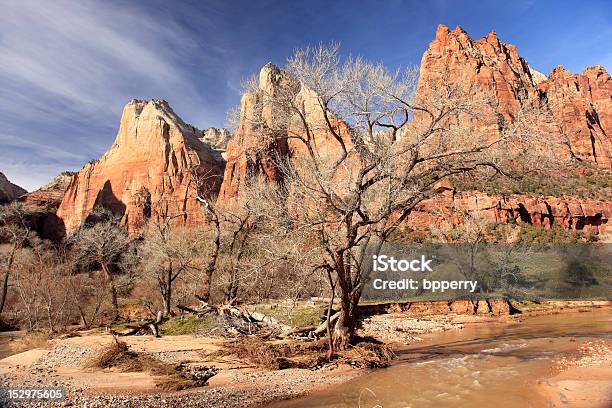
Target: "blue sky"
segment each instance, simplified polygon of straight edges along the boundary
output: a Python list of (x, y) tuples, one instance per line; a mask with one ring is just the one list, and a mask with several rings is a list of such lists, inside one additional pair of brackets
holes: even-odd
[(576, 72), (596, 63), (612, 68), (612, 8), (609, 1), (570, 2), (556, 1), (410, 1), (406, 0), (368, 1), (247, 1), (182, 1), (0, 0), (0, 170), (12, 181), (29, 190), (35, 189), (63, 170), (77, 170), (87, 161), (103, 154), (114, 139), (123, 105), (131, 98), (165, 98), (182, 118), (200, 128), (224, 126), (226, 111), (239, 102), (241, 79), (255, 72), (269, 60), (282, 65), (294, 48), (333, 40), (341, 42), (343, 52), (362, 55), (371, 60), (382, 61), (391, 68), (418, 64), (439, 23), (451, 26), (461, 25), (473, 37), (481, 37), (494, 28), (502, 40), (517, 45), (520, 54), (535, 68), (547, 74), (558, 63)]

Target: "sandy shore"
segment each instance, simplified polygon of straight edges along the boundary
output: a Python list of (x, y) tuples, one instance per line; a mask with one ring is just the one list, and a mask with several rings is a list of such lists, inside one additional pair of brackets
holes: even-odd
[(589, 342), (580, 347), (578, 354), (575, 358), (563, 358), (555, 362), (555, 369), (561, 372), (550, 378), (542, 379), (538, 385), (538, 389), (545, 397), (552, 407), (595, 408), (607, 408), (612, 407), (612, 346), (610, 341), (600, 341), (596, 342)]
[[(133, 336), (123, 338), (132, 350), (168, 363), (219, 368), (218, 374), (211, 378), (208, 386), (175, 392), (161, 392), (156, 386), (156, 377), (146, 372), (121, 372), (111, 369), (91, 371), (82, 368), (84, 363), (100, 349), (114, 341), (110, 334), (83, 333), (77, 337), (53, 340), (47, 349), (35, 349), (0, 360), (0, 382), (2, 387), (52, 387), (67, 390), (67, 400), (53, 404), (44, 401), (23, 403), (18, 406), (159, 407), (163, 406), (176, 407), (237, 407), (254, 406), (296, 397), (353, 379), (367, 371), (342, 364), (331, 364), (315, 369), (301, 369), (295, 368), (273, 371), (257, 368), (250, 363), (220, 352), (224, 347), (224, 339), (189, 336), (165, 336), (157, 339), (150, 336)], [(496, 317), (489, 316), (439, 315), (409, 316), (403, 312), (372, 316), (364, 319), (359, 334), (381, 340), (393, 347), (420, 341), (423, 335), (449, 330), (459, 330), (467, 325), (516, 323), (517, 318), (512, 316)], [(540, 381), (539, 389), (554, 406), (610, 407), (612, 372), (609, 368), (586, 366), (586, 353), (580, 363), (565, 363), (557, 376)], [(569, 401), (575, 405), (566, 405), (563, 401)], [(528, 312), (519, 319), (527, 317)]]
[(162, 393), (156, 387), (156, 377), (146, 372), (120, 372), (110, 369), (90, 371), (82, 368), (84, 363), (100, 349), (114, 341), (111, 335), (97, 334), (52, 341), (50, 349), (34, 349), (0, 360), (0, 380), (3, 388), (27, 387), (32, 388), (50, 387), (66, 389), (68, 397), (66, 401), (55, 403), (28, 401), (17, 406), (35, 406), (142, 407), (184, 407), (239, 407), (259, 405), (279, 400), (297, 397), (311, 391), (347, 381), (360, 374), (360, 370), (344, 365), (331, 365), (315, 370), (293, 368), (275, 371), (258, 369), (248, 362), (239, 360), (230, 355), (211, 358), (223, 348), (223, 340), (190, 336), (167, 336), (157, 339), (151, 336), (137, 336), (124, 338), (130, 349), (169, 363), (181, 363), (202, 366), (215, 366), (220, 372), (209, 380), (209, 386), (176, 392)]
[(542, 380), (539, 385), (540, 390), (552, 407), (593, 408), (607, 408), (612, 407), (612, 367), (593, 366), (595, 367), (577, 367), (569, 369), (551, 378)]

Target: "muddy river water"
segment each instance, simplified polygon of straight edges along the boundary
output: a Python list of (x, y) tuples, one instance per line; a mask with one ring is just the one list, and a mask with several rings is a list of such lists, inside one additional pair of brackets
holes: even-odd
[(612, 316), (609, 311), (582, 312), (528, 318), (519, 323), (505, 324), (488, 323), (471, 325), (461, 330), (455, 330), (429, 336), (425, 341), (407, 347), (399, 352), (399, 360), (391, 367), (370, 372), (352, 381), (303, 398), (274, 405), (274, 407), (349, 407), (374, 408), (485, 407), (504, 408), (549, 406), (537, 389), (538, 381), (554, 375), (554, 361), (560, 358), (576, 356), (581, 345), (589, 341), (605, 341), (609, 346), (612, 342)]

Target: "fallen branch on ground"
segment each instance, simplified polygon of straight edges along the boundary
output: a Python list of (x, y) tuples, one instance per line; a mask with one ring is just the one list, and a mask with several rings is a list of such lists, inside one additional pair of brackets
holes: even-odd
[(160, 310), (157, 314), (156, 319), (148, 321), (141, 325), (137, 326), (130, 326), (128, 332), (111, 332), (114, 334), (120, 336), (129, 336), (139, 334), (144, 334), (150, 332), (156, 337), (161, 337), (159, 330), (159, 326), (163, 321), (163, 315)]

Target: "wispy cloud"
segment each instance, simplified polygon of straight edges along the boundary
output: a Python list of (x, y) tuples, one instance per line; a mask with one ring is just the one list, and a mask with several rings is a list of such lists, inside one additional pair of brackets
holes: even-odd
[[(207, 114), (206, 103), (193, 85), (193, 68), (187, 62), (191, 54), (204, 53), (193, 37), (193, 33), (186, 30), (170, 16), (147, 11), (158, 9), (144, 7), (134, 4), (103, 1), (38, 1), (27, 0), (4, 2), (0, 16), (0, 118), (4, 128), (0, 132), (0, 145), (7, 147), (0, 151), (1, 170), (10, 173), (9, 169), (55, 157), (57, 162), (61, 158), (69, 165), (101, 152), (112, 142), (122, 105), (132, 98), (168, 98), (172, 104), (175, 99), (180, 107), (179, 112), (190, 120), (204, 123), (210, 119)], [(21, 171), (12, 178), (27, 188), (35, 188), (40, 177), (29, 176), (27, 171)], [(206, 18), (200, 15), (199, 24), (206, 24)], [(15, 148), (18, 140), (21, 148)]]
[(111, 2), (73, 1), (27, 1), (10, 1), (0, 17), (0, 32), (2, 36), (0, 43), (0, 74), (7, 80), (22, 81), (34, 90), (52, 94), (84, 109), (110, 109), (117, 104), (115, 97), (126, 90), (137, 88), (140, 82), (153, 81), (157, 90), (178, 90), (186, 93), (185, 97), (197, 101), (199, 96), (193, 90), (179, 62), (185, 55), (185, 51), (196, 47), (189, 34), (173, 23), (171, 19), (160, 21), (158, 16), (148, 15), (141, 9), (130, 9), (129, 4), (117, 5)]
[(0, 0), (0, 168), (11, 180), (28, 189), (36, 188), (63, 170), (76, 170), (89, 160), (100, 156), (111, 144), (115, 136), (122, 107), (131, 98), (166, 98), (182, 118), (198, 127), (222, 126), (226, 109), (238, 103), (241, 79), (256, 72), (269, 60), (282, 64), (295, 47), (336, 40), (343, 44), (343, 51), (386, 63), (392, 68), (418, 63), (438, 24), (461, 25), (474, 36), (482, 36), (495, 27), (503, 40), (517, 45), (520, 53), (535, 67), (545, 72), (560, 63), (576, 72), (596, 62), (610, 66), (612, 56), (606, 47), (612, 36), (605, 0), (593, 0), (592, 6), (579, 8), (551, 0), (510, 2), (492, 2), (436, 0), (431, 2), (404, 0), (358, 2), (318, 0), (291, 2), (281, 0), (185, 1), (149, 0)]

